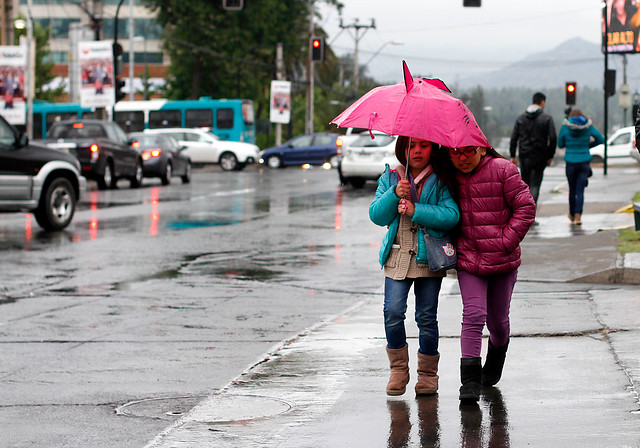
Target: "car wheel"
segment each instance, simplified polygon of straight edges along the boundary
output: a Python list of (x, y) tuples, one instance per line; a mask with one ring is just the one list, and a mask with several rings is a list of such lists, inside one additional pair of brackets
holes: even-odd
[(76, 208), (76, 199), (75, 192), (71, 183), (68, 179), (62, 177), (54, 179), (47, 187), (46, 190), (40, 200), (40, 204), (34, 213), (36, 220), (41, 227), (46, 230), (62, 230), (71, 222)]
[(604, 163), (604, 158), (598, 155), (593, 155), (592, 158), (591, 163), (600, 164)]
[(220, 157), (220, 165), (224, 171), (232, 171), (237, 169), (238, 163), (237, 157), (233, 153), (229, 152), (224, 152)]
[(98, 181), (98, 188), (101, 190), (107, 190), (105, 189), (113, 188), (115, 183), (115, 179), (113, 175), (113, 169), (110, 161), (107, 161), (106, 166), (105, 164), (104, 172), (102, 176)]
[(359, 189), (363, 188), (366, 182), (367, 181), (363, 178), (355, 177), (357, 178), (349, 178), (348, 181), (355, 189)]
[(190, 183), (191, 179), (192, 171), (192, 165), (190, 161), (189, 163), (187, 163), (185, 174), (181, 177), (182, 183), (185, 184)]
[(272, 156), (270, 156), (267, 160), (267, 164), (270, 168), (275, 169), (281, 168), (282, 166), (282, 161), (280, 157), (276, 155)]
[(130, 178), (130, 187), (133, 188), (137, 188), (141, 186), (143, 177), (143, 170), (142, 163), (139, 159), (136, 163), (135, 172), (134, 176)]
[(164, 173), (160, 177), (162, 185), (169, 185), (171, 181), (172, 173), (172, 167), (170, 163), (167, 163)]

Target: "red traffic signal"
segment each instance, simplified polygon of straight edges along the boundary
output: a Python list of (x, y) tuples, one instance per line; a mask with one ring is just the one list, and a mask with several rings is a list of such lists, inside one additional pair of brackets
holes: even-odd
[(577, 83), (575, 82), (566, 82), (565, 91), (565, 101), (566, 105), (575, 105), (576, 103)]
[(324, 37), (312, 37), (310, 40), (310, 45), (311, 61), (316, 62), (324, 62)]

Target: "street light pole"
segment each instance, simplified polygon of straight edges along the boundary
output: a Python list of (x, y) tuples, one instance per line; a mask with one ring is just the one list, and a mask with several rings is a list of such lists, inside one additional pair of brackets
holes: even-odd
[(133, 86), (134, 82), (134, 68), (135, 50), (133, 44), (133, 39), (135, 35), (134, 28), (133, 10), (133, 6), (134, 0), (129, 0), (129, 65), (129, 97), (130, 101), (134, 101), (134, 90)]
[(387, 41), (373, 54), (365, 64), (362, 66), (367, 67), (376, 56), (388, 45), (392, 45), (397, 46), (404, 45), (404, 42), (398, 41)]
[(26, 125), (27, 137), (32, 140), (33, 137), (33, 104), (35, 84), (35, 55), (33, 39), (33, 24), (31, 12), (32, 4), (32, 0), (27, 0), (27, 21), (26, 25), (27, 29), (27, 72), (28, 76), (27, 97), (27, 104)]

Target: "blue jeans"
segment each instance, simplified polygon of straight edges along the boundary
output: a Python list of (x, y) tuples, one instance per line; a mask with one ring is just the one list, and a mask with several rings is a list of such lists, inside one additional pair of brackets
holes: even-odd
[(442, 281), (442, 277), (425, 277), (413, 279), (397, 280), (385, 277), (384, 321), (388, 349), (402, 349), (406, 344), (406, 333), (404, 324), (409, 290), (413, 284), (416, 301), (415, 310), (415, 319), (419, 329), (419, 351), (423, 354), (431, 356), (438, 355), (439, 332), (437, 318), (438, 297)]
[(587, 182), (590, 171), (590, 162), (573, 163), (567, 162), (565, 170), (569, 186), (569, 214), (571, 215), (582, 214), (584, 201), (584, 191), (587, 185)]

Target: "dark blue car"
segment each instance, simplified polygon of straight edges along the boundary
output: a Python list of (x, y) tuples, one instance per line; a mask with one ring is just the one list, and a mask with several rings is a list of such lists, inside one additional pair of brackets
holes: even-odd
[(307, 134), (296, 137), (279, 146), (266, 149), (261, 153), (261, 163), (265, 164), (274, 169), (290, 165), (302, 165), (306, 164), (317, 165), (328, 163), (335, 167), (337, 163), (337, 157), (339, 146), (338, 139), (339, 135), (335, 133), (315, 133), (313, 134)]

